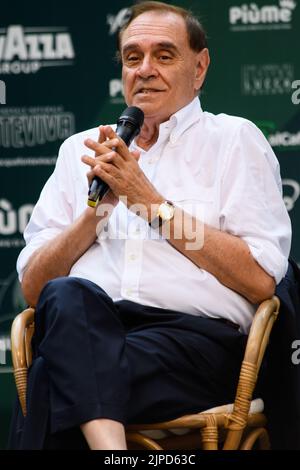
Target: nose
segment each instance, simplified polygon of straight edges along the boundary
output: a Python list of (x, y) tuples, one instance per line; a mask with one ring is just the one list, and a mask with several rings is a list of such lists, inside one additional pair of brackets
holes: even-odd
[(137, 71), (138, 76), (143, 79), (148, 79), (152, 77), (157, 77), (158, 73), (156, 69), (152, 59), (148, 56), (145, 56), (142, 61)]

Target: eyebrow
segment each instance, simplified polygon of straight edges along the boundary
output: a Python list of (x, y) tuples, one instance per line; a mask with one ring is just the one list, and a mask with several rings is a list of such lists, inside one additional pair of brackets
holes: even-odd
[[(178, 52), (178, 50), (176, 46), (171, 42), (167, 41), (157, 43), (154, 47), (156, 49), (160, 49), (169, 50), (174, 52)], [(132, 44), (125, 45), (123, 49), (122, 50), (122, 54), (128, 53), (128, 52), (137, 50), (141, 50), (141, 48), (139, 44), (137, 43), (130, 43)]]

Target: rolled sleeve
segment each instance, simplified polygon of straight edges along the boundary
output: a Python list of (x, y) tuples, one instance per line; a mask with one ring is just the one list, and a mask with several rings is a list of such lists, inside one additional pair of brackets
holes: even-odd
[(226, 157), (222, 182), (222, 190), (221, 201), (222, 205), (221, 216), (221, 229), (241, 238), (248, 244), (251, 254), (261, 267), (279, 283), (286, 273), (291, 243), (291, 223), (283, 200), (279, 164), (268, 142), (256, 126), (246, 120), (240, 127), (235, 137)]
[(51, 228), (49, 229), (45, 229), (34, 235), (30, 242), (24, 247), (20, 253), (18, 258), (16, 267), (18, 275), (20, 282), (22, 281), (25, 269), (27, 265), (30, 258), (36, 250), (52, 239), (56, 236), (61, 233), (60, 229)]
[(274, 278), (277, 285), (279, 283), (286, 273), (288, 266), (288, 261), (287, 257), (283, 255), (279, 249), (267, 240), (263, 240), (258, 246), (254, 244), (258, 242), (249, 238), (245, 237), (244, 239), (248, 244), (250, 250), (253, 257), (257, 262), (268, 274)]

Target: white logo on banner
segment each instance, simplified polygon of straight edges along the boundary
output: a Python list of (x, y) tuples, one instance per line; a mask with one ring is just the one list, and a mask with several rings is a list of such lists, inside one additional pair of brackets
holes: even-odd
[(113, 104), (120, 104), (124, 103), (123, 88), (122, 80), (120, 79), (111, 79), (109, 83), (109, 90), (110, 102)]
[(283, 198), (286, 206), (287, 210), (290, 211), (294, 208), (295, 204), (299, 197), (300, 193), (300, 186), (298, 182), (294, 180), (290, 179), (283, 179), (282, 182), (284, 190), (288, 187), (290, 193), (292, 190), (292, 195), (287, 195), (285, 194)]
[(293, 10), (296, 8), (297, 4), (295, 0), (279, 0), (279, 5), (269, 5), (259, 6), (255, 3), (243, 4), (240, 6), (232, 6), (229, 10), (229, 20), (231, 27), (230, 26), (231, 31), (245, 31), (279, 29), (290, 29), (293, 15)]
[(128, 20), (130, 16), (131, 12), (130, 8), (122, 8), (117, 14), (117, 15), (108, 14), (107, 17), (107, 24), (110, 26), (109, 35), (112, 35), (118, 32), (122, 27)]
[(4, 81), (0, 80), (0, 104), (6, 104), (6, 85)]
[[(34, 207), (35, 206), (31, 204), (27, 204), (23, 205), (18, 209), (16, 211), (13, 207), (11, 202), (6, 199), (0, 199), (0, 235), (4, 236), (16, 234), (18, 231), (21, 235), (24, 231), (26, 226), (27, 225)], [(0, 245), (2, 248), (2, 243), (10, 240), (1, 240)], [(21, 243), (24, 244), (24, 242)]]
[(75, 132), (75, 115), (71, 112), (65, 111), (63, 106), (56, 106), (25, 107), (19, 108), (12, 107), (8, 108), (0, 108), (0, 147), (7, 148), (13, 148), (20, 149), (26, 147), (34, 147), (48, 143), (64, 140)]
[(275, 64), (253, 65), (244, 65), (241, 70), (241, 85), (243, 94), (254, 96), (260, 95), (270, 96), (286, 94), (290, 94), (292, 83), (294, 79), (294, 65), (287, 63), (285, 64)]
[(8, 336), (0, 336), (0, 364), (3, 365), (7, 363), (6, 357), (7, 351), (11, 350), (11, 346), (10, 339)]
[(296, 147), (300, 146), (300, 131), (296, 132), (298, 133), (293, 133), (286, 131), (282, 132), (277, 132), (268, 136), (268, 140), (271, 146), (274, 147), (283, 147), (287, 148)]
[(56, 66), (66, 66), (73, 65), (73, 60), (75, 56), (71, 35), (67, 32), (65, 27), (24, 27), (21, 25), (12, 25), (6, 28), (8, 29), (0, 28), (0, 74), (8, 74), (35, 73), (43, 67)]

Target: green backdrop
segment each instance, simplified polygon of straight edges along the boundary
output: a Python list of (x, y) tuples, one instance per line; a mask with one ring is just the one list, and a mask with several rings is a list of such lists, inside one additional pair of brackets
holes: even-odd
[[(126, 15), (127, 1), (115, 0), (104, 2), (87, 0), (79, 3), (54, 0), (46, 3), (33, 0), (28, 2), (14, 1), (0, 5), (0, 68), (1, 92), (5, 83), (6, 96), (0, 95), (0, 161), (1, 183), (0, 206), (0, 411), (0, 447), (5, 447), (12, 404), (15, 395), (11, 367), (9, 331), (12, 319), (24, 306), (15, 269), (16, 258), (24, 243), (22, 233), (43, 185), (53, 170), (59, 145), (71, 134), (102, 123), (113, 123), (124, 108), (120, 78), (120, 68), (114, 60), (116, 34)], [(243, 116), (255, 122), (267, 136), (280, 162), (284, 186), (284, 198), (293, 223), (293, 237), (292, 256), (300, 262), (300, 245), (297, 241), (300, 228), (299, 196), (300, 192), (300, 58), (298, 52), (300, 21), (300, 4), (295, 0), (266, 0), (254, 2), (245, 0), (200, 0), (196, 1), (178, 1), (177, 5), (188, 7), (198, 14), (208, 32), (211, 64), (202, 98), (203, 108), (215, 113), (223, 112)]]

